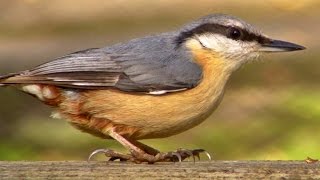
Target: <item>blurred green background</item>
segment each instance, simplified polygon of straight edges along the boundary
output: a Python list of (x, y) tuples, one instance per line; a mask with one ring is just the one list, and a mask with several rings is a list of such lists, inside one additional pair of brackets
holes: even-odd
[[(224, 100), (220, 106), (210, 118), (200, 125), (184, 133), (169, 138), (142, 141), (164, 151), (173, 150), (180, 147), (189, 148), (204, 148), (212, 154), (214, 159), (280, 159), (285, 160), (304, 159), (308, 156), (320, 159), (320, 81), (320, 50), (320, 1), (314, 0), (281, 1), (275, 0), (252, 1), (210, 0), (187, 1), (181, 0), (160, 0), (156, 1), (138, 0), (131, 1), (117, 0), (53, 0), (49, 1), (35, 0), (11, 0), (9, 1), (0, 1), (0, 74), (23, 70), (71, 52), (93, 47), (101, 47), (136, 37), (173, 30), (192, 20), (211, 13), (225, 13), (238, 16), (260, 28), (271, 37), (291, 41), (306, 46), (308, 50), (297, 52), (265, 55), (262, 62), (247, 65), (234, 74), (229, 82)], [(34, 98), (12, 88), (0, 88), (0, 160), (84, 160), (90, 152), (98, 148), (113, 148), (124, 152), (124, 149), (116, 142), (100, 139), (76, 130), (64, 121), (50, 118), (51, 109)]]

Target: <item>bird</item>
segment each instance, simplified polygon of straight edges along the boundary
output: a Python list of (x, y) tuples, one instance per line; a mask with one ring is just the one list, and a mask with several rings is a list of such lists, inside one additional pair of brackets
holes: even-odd
[(111, 161), (124, 161), (136, 163), (180, 162), (187, 158), (197, 156), (201, 153), (208, 153), (203, 149), (196, 149), (190, 150), (181, 148), (168, 152), (162, 152), (141, 142), (142, 139), (164, 138), (178, 134), (190, 129), (202, 123), (219, 105), (223, 97), (226, 84), (231, 74), (244, 64), (257, 60), (260, 55), (265, 53), (294, 51), (306, 49), (303, 46), (289, 42), (270, 38), (252, 25), (235, 16), (223, 14), (210, 14), (186, 24), (174, 31), (155, 34), (100, 48), (92, 48), (72, 53), (58, 58), (30, 69), (8, 74), (0, 77), (0, 86), (12, 86), (35, 97), (47, 105), (54, 107), (53, 117), (67, 120), (73, 126), (82, 131), (102, 138), (115, 140), (127, 149), (128, 153), (120, 153), (111, 149), (98, 149), (90, 154), (90, 159), (97, 154), (102, 153)]

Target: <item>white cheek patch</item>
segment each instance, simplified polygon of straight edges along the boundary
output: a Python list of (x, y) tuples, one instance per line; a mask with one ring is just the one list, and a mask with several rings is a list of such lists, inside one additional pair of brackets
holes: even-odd
[(229, 53), (240, 51), (242, 48), (241, 44), (237, 41), (230, 39), (222, 35), (218, 34), (202, 34), (204, 35), (197, 36), (198, 40), (206, 47), (214, 50), (218, 52), (223, 52), (221, 53), (227, 52), (225, 53), (231, 52)]
[(249, 60), (251, 59), (253, 54), (257, 55), (257, 53), (254, 53), (254, 48), (256, 44), (255, 42), (245, 42), (233, 40), (222, 35), (218, 34), (213, 34), (207, 33), (209, 34), (205, 34), (197, 36), (198, 41), (204, 46), (207, 48), (211, 49), (216, 52), (221, 54), (223, 56), (228, 59), (242, 61)]

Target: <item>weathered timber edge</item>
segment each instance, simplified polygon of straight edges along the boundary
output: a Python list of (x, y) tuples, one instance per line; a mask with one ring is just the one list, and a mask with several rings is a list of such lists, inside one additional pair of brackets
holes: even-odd
[(305, 161), (219, 161), (204, 162), (163, 163), (159, 163), (151, 165), (145, 164), (137, 164), (117, 162), (103, 162), (69, 161), (48, 161), (44, 162), (40, 161), (31, 162), (21, 161), (15, 161), (11, 162), (5, 161), (0, 162), (0, 179), (86, 179), (184, 179), (213, 179), (226, 178), (237, 179), (241, 178), (246, 179), (305, 179), (320, 179), (320, 162), (307, 164)]

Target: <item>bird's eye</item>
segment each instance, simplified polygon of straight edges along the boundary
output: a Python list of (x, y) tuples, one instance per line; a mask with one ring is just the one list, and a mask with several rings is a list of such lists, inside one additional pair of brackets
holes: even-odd
[(240, 30), (236, 28), (233, 27), (229, 29), (228, 32), (228, 38), (230, 38), (234, 40), (238, 40), (242, 37), (242, 33), (241, 30)]

